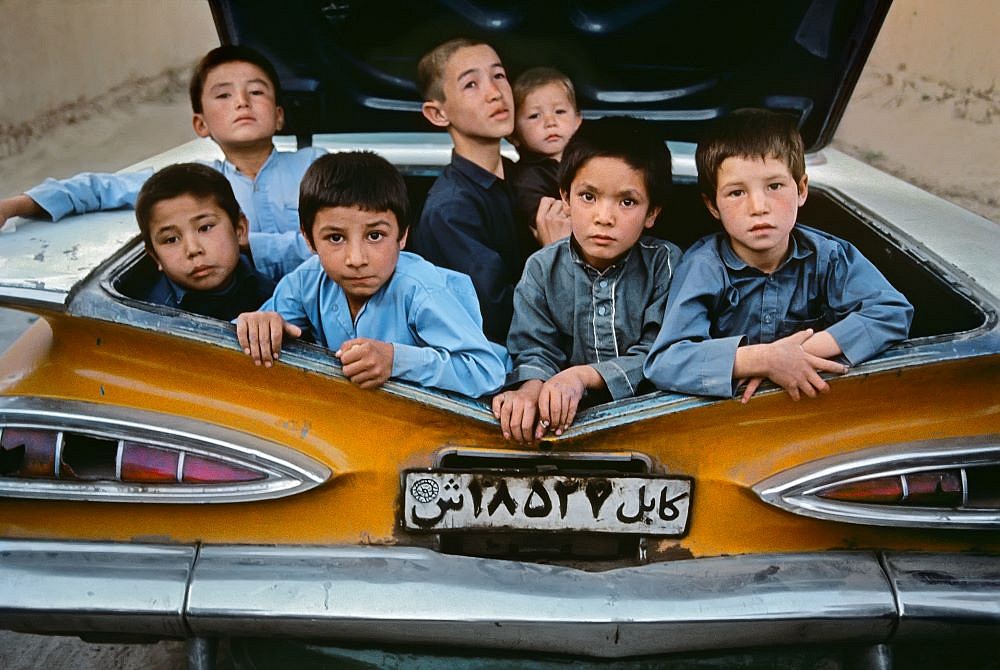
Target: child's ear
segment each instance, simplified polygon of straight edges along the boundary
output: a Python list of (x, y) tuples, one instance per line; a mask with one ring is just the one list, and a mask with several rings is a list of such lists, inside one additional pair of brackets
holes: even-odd
[(234, 226), (238, 243), (241, 249), (245, 249), (249, 248), (249, 239), (248, 235), (249, 227), (248, 221), (245, 216), (241, 212)]
[(276, 131), (282, 130), (284, 123), (284, 111), (282, 106), (276, 106), (275, 110), (276, 116)]
[(798, 193), (798, 205), (799, 207), (803, 206), (806, 201), (808, 194), (808, 176), (804, 174), (797, 185)]
[(661, 207), (654, 207), (648, 211), (644, 223), (644, 228), (652, 228), (661, 212)]
[(401, 252), (403, 250), (406, 244), (408, 236), (409, 228), (403, 232), (398, 241), (398, 246)]
[(210, 132), (202, 114), (194, 112), (192, 121), (193, 129), (198, 136), (203, 138), (210, 137)]
[(442, 107), (440, 102), (435, 100), (424, 101), (421, 109), (424, 116), (429, 122), (438, 127), (447, 128), (450, 124), (446, 114)]
[(564, 190), (560, 189), (559, 194), (560, 192), (560, 197), (562, 201), (567, 208), (569, 207), (569, 192)]
[(146, 244), (145, 246), (146, 252), (149, 257), (156, 265), (158, 271), (162, 272), (163, 268), (156, 254), (153, 249), (151, 244)]
[(720, 213), (712, 199), (704, 194), (700, 194), (703, 202), (710, 213), (716, 220), (721, 220)]

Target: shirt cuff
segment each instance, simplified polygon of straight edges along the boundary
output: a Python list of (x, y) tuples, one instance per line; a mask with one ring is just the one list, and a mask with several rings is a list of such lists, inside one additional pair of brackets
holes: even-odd
[(826, 331), (835, 341), (840, 348), (843, 355), (852, 366), (862, 362), (872, 356), (876, 348), (865, 326), (860, 319), (853, 319), (849, 316), (828, 327)]
[(612, 360), (590, 364), (602, 377), (613, 400), (630, 397), (634, 396), (636, 392), (635, 388), (629, 379), (626, 371), (617, 361)]

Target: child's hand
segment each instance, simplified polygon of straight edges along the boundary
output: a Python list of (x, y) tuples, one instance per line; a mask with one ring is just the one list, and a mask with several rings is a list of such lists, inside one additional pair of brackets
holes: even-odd
[(524, 443), (531, 442), (536, 431), (536, 421), (538, 397), (543, 385), (542, 380), (529, 380), (521, 385), (518, 389), (506, 391), (494, 396), (492, 403), (492, 409), (495, 417), (499, 420), (504, 439)]
[(535, 439), (539, 439), (550, 429), (558, 436), (568, 429), (575, 418), (577, 409), (586, 389), (595, 385), (591, 377), (595, 376), (602, 382), (597, 372), (592, 367), (584, 365), (571, 367), (557, 374), (545, 382), (539, 395), (538, 404), (540, 419)]
[(257, 366), (262, 364), (266, 367), (270, 367), (273, 361), (278, 360), (284, 334), (294, 339), (301, 336), (301, 329), (297, 326), (286, 321), (277, 312), (247, 312), (239, 315), (236, 320), (237, 338), (245, 354), (249, 355)]
[(390, 378), (394, 356), (394, 349), (391, 343), (365, 338), (356, 338), (344, 342), (334, 355), (340, 358), (345, 376), (353, 383), (364, 389), (370, 389), (380, 387)]
[[(787, 391), (793, 400), (798, 401), (802, 392), (809, 397), (814, 397), (819, 393), (829, 392), (829, 385), (819, 376), (818, 372), (826, 372), (844, 374), (847, 370), (845, 365), (808, 353), (802, 346), (813, 334), (813, 329), (807, 329), (763, 346), (765, 354), (767, 377)], [(744, 402), (750, 398), (745, 390), (744, 395)], [(752, 390), (757, 390), (755, 385)]]
[(571, 220), (562, 200), (546, 196), (540, 199), (540, 201), (535, 220), (534, 236), (541, 246), (545, 246), (551, 243), (569, 236), (571, 231)]

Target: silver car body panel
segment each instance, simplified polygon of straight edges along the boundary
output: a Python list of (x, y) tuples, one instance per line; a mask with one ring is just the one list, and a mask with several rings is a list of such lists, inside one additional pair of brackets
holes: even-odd
[(443, 555), (427, 549), (388, 547), (183, 546), (0, 540), (0, 626), (28, 632), (138, 633), (161, 637), (271, 636), (359, 642), (442, 644), (512, 651), (542, 651), (598, 657), (620, 657), (708, 649), (829, 642), (878, 643), (906, 635), (967, 627), (975, 634), (994, 635), (1000, 630), (1000, 559), (986, 556), (849, 552), (739, 556), (685, 560), (596, 572), (528, 563)]

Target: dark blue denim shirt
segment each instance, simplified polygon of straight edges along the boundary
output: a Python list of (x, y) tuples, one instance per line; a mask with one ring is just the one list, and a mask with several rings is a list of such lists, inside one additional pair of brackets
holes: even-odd
[(534, 379), (546, 380), (565, 369), (577, 365), (592, 365), (603, 378), (612, 399), (635, 396), (643, 379), (642, 368), (648, 350), (659, 331), (672, 275), (681, 255), (679, 247), (665, 240), (643, 236), (621, 261), (601, 272), (584, 262), (576, 251), (572, 236), (542, 248), (529, 258), (514, 297), (514, 316), (507, 345), (515, 366), (506, 383), (511, 385)]
[(725, 232), (703, 237), (685, 253), (676, 274), (661, 331), (649, 353), (644, 373), (658, 388), (699, 395), (730, 396), (736, 391), (732, 375), (737, 347), (746, 344), (769, 343), (808, 328), (830, 333), (851, 365), (861, 363), (907, 337), (914, 308), (854, 246), (832, 235), (797, 224), (791, 234), (788, 258), (771, 274), (766, 274), (743, 262), (732, 248)]

